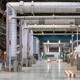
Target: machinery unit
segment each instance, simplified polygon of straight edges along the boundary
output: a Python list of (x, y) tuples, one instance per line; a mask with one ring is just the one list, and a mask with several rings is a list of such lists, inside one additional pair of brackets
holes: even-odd
[(39, 48), (40, 43), (39, 45), (39, 39), (38, 38), (34, 36), (33, 41), (34, 48), (33, 46), (34, 56), (36, 60), (38, 60), (40, 56), (40, 51), (39, 50), (40, 46)]

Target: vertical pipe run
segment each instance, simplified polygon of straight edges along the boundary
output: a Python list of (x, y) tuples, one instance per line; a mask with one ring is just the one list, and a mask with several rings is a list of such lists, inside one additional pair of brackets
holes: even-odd
[(6, 47), (6, 53), (7, 51), (6, 56), (6, 66), (7, 70), (11, 71), (11, 61), (14, 61), (16, 59), (17, 55), (16, 56), (17, 46), (17, 23), (15, 19), (11, 19), (11, 17), (16, 17), (16, 13), (14, 9), (8, 4), (7, 5), (7, 17), (6, 21), (7, 19), (6, 23), (6, 27), (7, 25), (6, 30), (6, 35), (7, 33), (6, 42), (7, 42)]
[(30, 30), (29, 38), (30, 42), (30, 56), (34, 57), (33, 56), (33, 32), (34, 31)]
[(44, 54), (46, 54), (45, 43), (44, 45)]
[(73, 38), (74, 36), (72, 31), (72, 33), (72, 54), (73, 52)]
[(24, 56), (23, 47), (23, 38), (24, 40), (23, 35), (23, 31), (24, 23), (22, 19), (20, 22), (20, 51), (21, 55), (20, 53), (21, 57), (20, 56), (21, 60), (22, 66), (23, 64), (23, 54)]
[(77, 48), (78, 46), (78, 25), (77, 27)]
[[(24, 37), (24, 57), (27, 58), (27, 40), (28, 42), (27, 38), (28, 34), (27, 36), (28, 32), (28, 29), (24, 29), (26, 28), (22, 29), (24, 30), (24, 35), (23, 33)], [(27, 27), (26, 23), (24, 21), (24, 27)]]
[[(49, 54), (49, 45), (47, 45), (48, 52)], [(46, 42), (49, 43), (49, 40)]]
[(25, 29), (26, 25), (27, 26), (24, 20), (21, 20), (21, 48), (22, 60), (22, 64), (26, 64), (25, 61), (27, 58), (27, 40), (28, 42), (27, 38), (28, 34), (28, 29)]
[(45, 45), (45, 53), (47, 54), (48, 53), (47, 49), (47, 45)]
[(44, 44), (44, 55), (48, 54), (47, 53), (47, 46), (48, 45)]
[(20, 48), (19, 61), (21, 64), (22, 65), (23, 64), (22, 61), (23, 61), (22, 58), (22, 46), (23, 48), (22, 43), (22, 23), (20, 19), (20, 24), (19, 31), (20, 35), (19, 33), (20, 41), (19, 39)]
[[(59, 44), (59, 50), (58, 48), (59, 54), (61, 52), (61, 48)], [(59, 39), (58, 43), (60, 44), (61, 42)]]
[(28, 60), (28, 66), (32, 66), (33, 60), (33, 31), (29, 29), (28, 36), (28, 44), (27, 48), (28, 48), (27, 54)]

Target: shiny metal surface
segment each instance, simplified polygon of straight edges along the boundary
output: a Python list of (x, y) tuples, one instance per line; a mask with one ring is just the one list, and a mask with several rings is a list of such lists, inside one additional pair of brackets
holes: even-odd
[(22, 1), (18, 2), (11, 2), (6, 4), (9, 5), (10, 5), (15, 9), (17, 13), (22, 13), (20, 14), (27, 13), (33, 13), (31, 14), (38, 13), (80, 13), (79, 9), (80, 3), (78, 2), (66, 2), (68, 3), (64, 2), (32, 2), (34, 1), (30, 2), (25, 2)]
[[(47, 62), (43, 60), (44, 61), (38, 61), (37, 64), (36, 64), (31, 67), (27, 67), (23, 68), (23, 72), (0, 72), (0, 80), (80, 80), (80, 71), (78, 70), (77, 70), (76, 66), (71, 67), (71, 65), (64, 62), (59, 62), (61, 61), (57, 62), (55, 61), (52, 63), (47, 63)], [(71, 70), (75, 72), (77, 76), (77, 78), (67, 78), (64, 73), (64, 70)]]

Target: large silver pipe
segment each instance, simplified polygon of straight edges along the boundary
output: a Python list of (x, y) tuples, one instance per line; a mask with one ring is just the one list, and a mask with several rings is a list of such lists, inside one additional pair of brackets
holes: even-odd
[[(72, 31), (70, 30), (76, 31), (76, 25), (28, 25), (27, 27), (23, 27), (27, 29), (32, 29), (34, 31)], [(80, 26), (79, 25), (79, 27), (80, 27)], [(80, 31), (80, 30), (79, 29), (79, 31)]]
[(29, 43), (30, 49), (30, 53), (29, 53), (32, 58), (33, 56), (33, 31), (31, 29), (29, 35), (29, 41), (30, 39)]
[[(37, 24), (38, 25), (43, 25), (41, 24), (46, 25), (54, 25), (52, 24), (59, 25), (65, 25), (76, 24), (76, 19), (38, 19), (34, 20), (26, 20), (26, 23), (29, 25), (33, 25)], [(78, 21), (80, 21), (79, 19)], [(80, 24), (79, 22), (78, 24)]]
[(60, 25), (64, 25), (75, 24), (79, 25), (80, 23), (80, 16), (16, 16), (18, 17), (13, 17), (10, 19), (25, 19), (28, 25), (32, 25), (37, 24), (38, 25), (40, 24), (51, 25), (53, 24), (58, 25), (56, 24)]
[(7, 3), (9, 4), (15, 9), (17, 13), (33, 13), (31, 14), (38, 13), (80, 13), (79, 9), (80, 5), (80, 3), (78, 2), (66, 2), (68, 3), (64, 2), (25, 2), (22, 1), (18, 2), (11, 2)]
[(79, 19), (80, 17), (80, 16), (71, 16), (73, 15), (69, 16), (56, 16), (52, 15), (54, 16), (22, 16), (10, 17), (13, 19), (24, 19), (29, 20), (42, 19)]
[(77, 39), (77, 48), (78, 46), (78, 39), (79, 35), (78, 37), (79, 30), (78, 32), (78, 25), (77, 27), (77, 35), (76, 33)]
[(40, 35), (38, 36), (47, 35), (72, 35), (72, 33), (43, 33), (45, 34), (39, 33), (35, 33), (32, 35)]
[(21, 34), (20, 36), (21, 38), (21, 52), (22, 64), (24, 64), (27, 57), (27, 38), (28, 30), (23, 28), (24, 27), (28, 26), (26, 25), (24, 20), (21, 20), (21, 32), (20, 30)]
[(6, 43), (6, 53), (7, 51), (6, 56), (6, 68), (11, 71), (11, 60), (15, 60), (17, 56), (16, 54), (17, 48), (17, 27), (16, 23), (17, 25), (16, 20), (13, 20), (9, 18), (13, 16), (14, 18), (16, 15), (15, 11), (9, 4), (7, 7), (7, 12), (6, 25), (6, 35), (7, 33), (6, 41), (7, 45)]
[[(47, 28), (54, 29), (73, 29), (77, 28), (76, 25), (29, 25), (26, 27), (23, 28), (35, 29), (49, 29)], [(80, 27), (80, 26), (79, 25), (79, 27)]]

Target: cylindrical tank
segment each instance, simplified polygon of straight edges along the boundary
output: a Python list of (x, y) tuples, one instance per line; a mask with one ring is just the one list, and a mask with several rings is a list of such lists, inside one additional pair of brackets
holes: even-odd
[(33, 46), (34, 57), (36, 58), (37, 61), (39, 58), (39, 39), (36, 37), (34, 37), (33, 40), (33, 44), (34, 48)]

